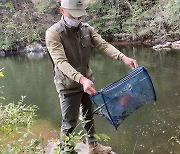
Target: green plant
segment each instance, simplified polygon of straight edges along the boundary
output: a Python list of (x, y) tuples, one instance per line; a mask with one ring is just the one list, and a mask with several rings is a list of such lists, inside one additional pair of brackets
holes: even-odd
[(48, 7), (52, 5), (53, 5), (54, 1), (52, 0), (42, 0), (44, 1), (39, 1), (36, 5), (35, 3), (36, 7), (40, 13), (47, 13)]
[(2, 3), (1, 1), (0, 6), (0, 8), (5, 8), (9, 10), (11, 12), (13, 12), (15, 10), (13, 4), (10, 2)]
[(31, 105), (27, 106), (24, 104), (23, 103), (25, 97), (23, 96), (22, 95), (20, 102), (19, 100), (17, 104), (13, 103), (10, 103), (6, 105), (3, 106), (1, 102), (0, 106), (0, 110), (4, 112), (1, 113), (1, 124), (0, 131), (6, 134), (8, 134), (25, 126), (27, 126), (27, 128), (31, 128), (33, 122), (33, 118), (37, 117), (36, 116), (35, 111), (37, 110), (37, 106), (33, 105), (33, 106)]
[[(76, 147), (76, 145), (78, 142), (82, 142), (82, 143), (86, 144), (86, 139), (89, 135), (87, 133), (83, 133), (83, 130), (81, 130), (81, 131), (77, 133), (74, 131), (70, 134), (67, 136), (68, 135), (64, 135), (62, 136), (62, 140), (61, 144), (54, 149), (54, 154), (70, 154), (74, 151), (75, 152), (80, 152), (81, 150)], [(111, 138), (105, 134), (94, 134), (94, 136), (97, 140), (102, 141), (107, 141)], [(52, 141), (56, 144), (57, 144), (56, 142), (58, 141), (54, 140)]]
[(16, 49), (16, 48), (25, 46), (30, 43), (35, 42), (39, 42), (42, 40), (41, 33), (41, 26), (37, 26), (37, 23), (33, 21), (31, 10), (28, 9), (24, 11), (25, 10), (19, 9), (21, 10), (15, 10), (12, 2), (8, 2), (4, 3), (0, 3), (0, 10), (4, 10), (0, 12), (2, 15), (0, 19), (0, 34), (1, 32), (0, 39), (0, 49), (9, 50)]
[[(28, 106), (24, 104), (24, 100), (25, 96), (22, 96), (20, 100), (16, 103), (10, 103), (4, 106), (1, 102), (0, 105), (0, 132), (1, 136), (0, 141), (0, 154), (6, 154), (19, 153), (32, 154), (36, 153), (37, 154), (42, 154), (43, 152), (42, 144), (44, 139), (40, 137), (33, 133), (32, 128), (32, 126), (35, 121), (36, 114), (34, 113), (37, 111), (38, 107), (35, 105), (28, 105)], [(4, 69), (0, 69), (0, 77), (4, 77), (4, 75), (2, 71)], [(0, 98), (5, 100), (5, 98), (1, 96)], [(31, 137), (32, 139), (28, 138)]]
[[(89, 137), (88, 133), (84, 133), (83, 130), (82, 130), (77, 133), (76, 132), (77, 127), (81, 124), (83, 123), (87, 123), (89, 121), (85, 120), (87, 121), (83, 120), (86, 118), (81, 115), (80, 114), (79, 120), (80, 118), (80, 122), (76, 127), (73, 132), (67, 135), (63, 135), (62, 138), (62, 143), (61, 141), (60, 146), (56, 146), (58, 147), (54, 149), (54, 153), (57, 154), (70, 154), (74, 151), (75, 152), (80, 152), (81, 150), (77, 148), (76, 149), (76, 144), (79, 142), (81, 142), (85, 144), (86, 144), (86, 138)], [(94, 136), (97, 140), (102, 141), (107, 141), (111, 138), (105, 134), (94, 134)], [(56, 140), (53, 141), (56, 142)]]
[(94, 134), (94, 136), (97, 140), (102, 141), (107, 141), (111, 138), (109, 136), (103, 133), (101, 134)]
[(102, 27), (102, 18), (98, 18), (98, 17), (92, 21), (92, 24), (94, 28), (99, 29)]
[[(0, 133), (4, 135), (0, 138), (0, 143), (5, 143), (11, 137), (11, 141), (6, 145), (2, 144), (0, 146), (0, 153), (6, 152), (9, 153), (16, 153), (20, 152), (29, 153), (35, 153), (33, 152), (41, 153), (42, 151), (42, 146), (41, 146), (43, 139), (42, 140), (38, 139), (37, 135), (32, 132), (32, 126), (35, 120), (33, 119), (37, 116), (36, 115), (35, 113), (38, 108), (34, 105), (30, 105), (26, 106), (27, 105), (23, 104), (25, 96), (22, 96), (22, 98), (17, 104), (13, 103), (10, 103), (6, 105), (0, 104), (0, 110), (1, 112), (0, 117), (0, 121), (1, 125), (0, 126)], [(16, 136), (20, 133), (20, 137), (16, 140), (15, 141), (15, 136)], [(34, 136), (34, 138), (30, 140), (27, 138), (30, 136)], [(25, 130), (22, 128), (26, 128)]]
[(85, 143), (85, 138), (89, 136), (87, 134), (83, 134), (83, 131), (80, 131), (80, 132), (76, 134), (77, 133), (73, 132), (67, 136), (68, 135), (63, 135), (62, 138), (62, 146), (60, 148), (60, 153), (62, 154), (74, 151), (79, 152), (80, 152), (80, 149), (75, 148), (75, 146), (77, 142), (81, 142)]
[[(168, 15), (166, 15), (170, 24), (176, 25), (176, 22), (177, 24), (180, 20), (180, 18), (178, 14), (179, 14), (180, 10), (180, 1), (178, 0), (170, 0), (172, 1), (168, 1), (167, 5), (165, 5), (165, 13)], [(173, 16), (176, 15), (178, 16)]]
[(4, 23), (2, 23), (1, 27), (5, 30), (3, 31), (2, 32), (0, 38), (0, 45), (2, 49), (7, 50), (13, 47), (17, 47), (15, 46), (18, 45), (24, 46), (28, 43), (30, 43), (36, 41), (41, 41), (40, 32), (40, 28), (36, 28), (38, 27), (33, 23), (23, 23), (22, 25), (18, 25), (20, 24), (14, 21), (14, 20), (7, 17), (4, 17), (3, 19)]

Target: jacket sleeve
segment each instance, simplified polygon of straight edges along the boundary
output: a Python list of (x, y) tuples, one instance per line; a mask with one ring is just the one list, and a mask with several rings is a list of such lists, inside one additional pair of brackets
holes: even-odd
[(97, 51), (100, 51), (104, 53), (114, 59), (121, 60), (121, 58), (125, 55), (113, 46), (107, 42), (103, 39), (102, 38), (94, 29), (93, 27), (89, 26), (91, 35), (92, 42), (94, 46), (99, 50)]
[(73, 80), (77, 82), (79, 82), (81, 76), (83, 76), (80, 72), (76, 71), (70, 64), (67, 59), (63, 46), (61, 42), (61, 40), (58, 34), (55, 30), (50, 30), (49, 28), (46, 32), (46, 44), (48, 51), (49, 52), (54, 64), (67, 76)]

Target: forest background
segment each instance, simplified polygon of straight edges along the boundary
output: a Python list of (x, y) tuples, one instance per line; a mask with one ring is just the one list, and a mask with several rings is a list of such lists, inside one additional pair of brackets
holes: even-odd
[[(134, 42), (138, 41), (142, 42), (146, 44), (152, 44), (155, 39), (166, 39), (175, 41), (180, 39), (180, 1), (178, 0), (108, 0), (97, 0), (99, 1), (91, 0), (87, 0), (87, 11), (89, 16), (84, 19), (91, 25), (96, 28), (101, 35), (109, 42)], [(59, 6), (59, 0), (24, 0), (20, 1), (16, 0), (1, 0), (0, 5), (0, 50), (7, 51), (18, 50), (24, 47), (33, 42), (38, 42), (45, 46), (45, 32), (47, 28), (48, 28), (60, 19)]]

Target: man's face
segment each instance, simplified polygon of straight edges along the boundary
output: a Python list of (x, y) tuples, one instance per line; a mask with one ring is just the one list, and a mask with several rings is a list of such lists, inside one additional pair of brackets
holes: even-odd
[(75, 19), (80, 20), (82, 18), (80, 17), (73, 17), (68, 11), (68, 10), (60, 6), (60, 12), (66, 17), (67, 17), (71, 19)]

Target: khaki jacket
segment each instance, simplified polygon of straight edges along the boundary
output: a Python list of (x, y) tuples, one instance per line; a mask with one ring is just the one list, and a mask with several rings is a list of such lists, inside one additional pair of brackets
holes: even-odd
[(89, 66), (90, 57), (93, 51), (93, 47), (97, 48), (97, 51), (100, 51), (115, 59), (120, 59), (124, 54), (108, 43), (103, 39), (101, 37), (89, 24), (85, 23), (81, 23), (77, 28), (68, 26), (64, 19), (62, 15), (61, 20), (49, 28), (46, 32), (46, 45), (48, 49), (49, 53), (54, 65), (54, 70), (55, 74), (54, 76), (54, 80), (56, 87), (57, 93), (69, 93), (78, 92), (83, 90), (83, 86), (79, 82), (81, 76), (84, 76), (89, 79), (93, 81), (92, 71)]

